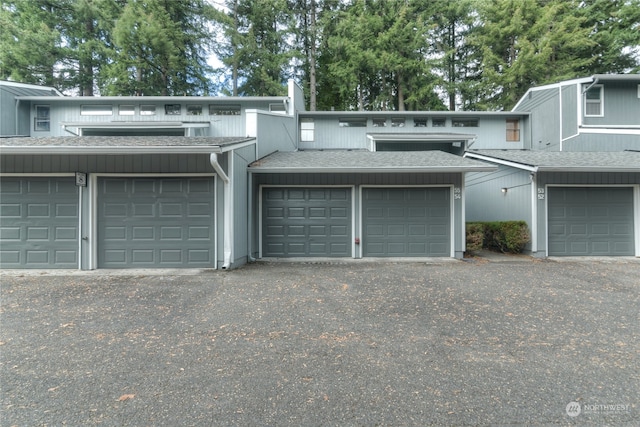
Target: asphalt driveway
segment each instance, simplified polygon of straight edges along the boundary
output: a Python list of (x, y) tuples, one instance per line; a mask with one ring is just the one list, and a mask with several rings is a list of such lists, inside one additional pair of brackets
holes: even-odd
[(439, 263), (259, 263), (229, 272), (208, 271), (193, 275), (155, 274), (1, 274), (0, 316), (1, 426), (120, 425), (134, 426), (239, 425), (247, 426), (500, 425), (640, 425), (640, 262), (533, 262), (515, 263), (454, 261)]

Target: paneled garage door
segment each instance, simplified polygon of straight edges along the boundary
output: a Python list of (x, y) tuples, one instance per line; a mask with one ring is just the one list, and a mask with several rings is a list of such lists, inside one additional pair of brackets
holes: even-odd
[(0, 182), (0, 264), (1, 268), (79, 268), (78, 252), (79, 225), (78, 192), (74, 178), (67, 177), (51, 178), (27, 178), (1, 177)]
[(351, 200), (351, 188), (279, 188), (263, 187), (262, 192), (262, 257), (347, 257), (352, 255), (351, 244), (352, 229)]
[(191, 267), (215, 267), (214, 244), (214, 179), (209, 177), (192, 178), (103, 178), (98, 181), (98, 267), (108, 268)]
[(548, 192), (548, 235), (549, 255), (554, 256), (578, 256), (585, 255), (618, 256), (634, 255), (633, 192), (632, 188), (614, 188), (580, 187), (569, 188), (561, 187), (549, 187)]
[(439, 256), (451, 256), (451, 232), (450, 188), (364, 188), (363, 193), (363, 256), (392, 257)]

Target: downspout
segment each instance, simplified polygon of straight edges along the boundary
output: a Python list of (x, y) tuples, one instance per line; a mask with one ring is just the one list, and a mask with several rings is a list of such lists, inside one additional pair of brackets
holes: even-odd
[(224, 251), (222, 269), (225, 270), (229, 268), (231, 264), (232, 244), (232, 237), (233, 237), (231, 221), (232, 210), (231, 191), (231, 183), (227, 174), (226, 174), (218, 161), (218, 157), (217, 153), (210, 153), (210, 163), (223, 182), (224, 194), (223, 228), (223, 253)]

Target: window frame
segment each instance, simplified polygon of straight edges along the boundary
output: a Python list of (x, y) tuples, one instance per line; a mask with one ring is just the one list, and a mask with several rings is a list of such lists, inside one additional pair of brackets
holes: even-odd
[[(51, 116), (50, 105), (46, 104), (39, 104), (35, 106), (34, 123), (34, 131), (43, 132), (50, 132), (51, 122)], [(41, 111), (46, 111), (46, 117), (42, 116), (42, 118), (39, 113)]]
[(479, 126), (479, 119), (475, 118), (452, 118), (451, 127), (472, 128), (480, 127)]
[[(132, 104), (119, 104), (118, 107), (118, 115), (121, 116), (130, 116), (135, 115), (136, 106)], [(123, 111), (123, 107), (126, 107), (131, 109), (124, 109)]]
[(428, 127), (428, 118), (426, 117), (414, 117), (413, 119), (414, 127), (422, 128), (423, 127)]
[(387, 125), (388, 121), (386, 117), (384, 118), (379, 117), (376, 117), (372, 118), (372, 126), (375, 127), (387, 127)]
[(315, 142), (315, 123), (313, 118), (300, 118), (300, 142)]
[(152, 116), (157, 114), (157, 106), (153, 104), (141, 104), (139, 107), (140, 115), (143, 116)]
[[(584, 117), (604, 117), (604, 85), (600, 84), (595, 84), (584, 91), (583, 98)], [(593, 105), (596, 104), (599, 106), (599, 110), (598, 114), (589, 114), (587, 106), (589, 105)], [(597, 100), (593, 100), (588, 98), (588, 94), (592, 91), (598, 89), (599, 96)]]
[(187, 104), (186, 107), (186, 115), (189, 116), (202, 116), (203, 114), (203, 108), (202, 104)]
[[(521, 133), (520, 122), (520, 118), (507, 118), (505, 122), (506, 126), (506, 142), (520, 142)], [(516, 125), (511, 127), (510, 125)]]
[(164, 105), (164, 109), (165, 115), (170, 116), (177, 116), (182, 115), (182, 105), (180, 104), (175, 103), (171, 104), (166, 104)]
[(209, 104), (208, 108), (209, 110), (209, 115), (216, 116), (237, 116), (241, 115), (241, 104)]
[(349, 128), (352, 127), (367, 127), (367, 118), (365, 117), (343, 117), (338, 119), (338, 123), (339, 127)]
[(446, 118), (444, 117), (435, 117), (431, 119), (432, 125), (432, 127), (446, 127)]
[(99, 104), (81, 104), (80, 109), (80, 116), (113, 116), (113, 105)]

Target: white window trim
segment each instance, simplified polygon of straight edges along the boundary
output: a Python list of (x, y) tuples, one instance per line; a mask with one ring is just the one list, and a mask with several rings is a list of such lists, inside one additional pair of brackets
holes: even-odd
[(589, 88), (589, 90), (600, 89), (600, 102), (599, 100), (600, 108), (600, 114), (588, 114), (587, 109), (587, 103), (596, 103), (594, 102), (587, 102), (587, 90), (584, 91), (583, 98), (583, 109), (585, 117), (604, 117), (604, 86), (601, 84), (596, 84)]

